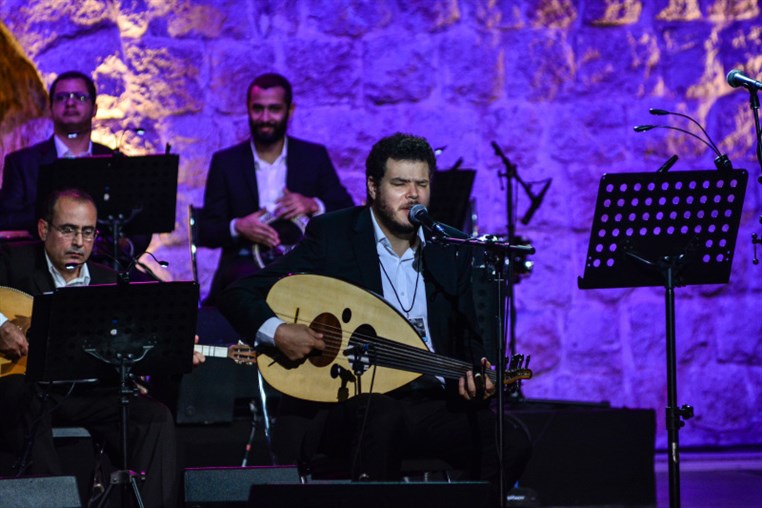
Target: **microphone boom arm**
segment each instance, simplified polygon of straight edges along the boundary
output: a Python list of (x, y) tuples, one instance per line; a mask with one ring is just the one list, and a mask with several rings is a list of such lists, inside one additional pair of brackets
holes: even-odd
[[(521, 219), (522, 224), (527, 225), (539, 207), (552, 181), (552, 177), (541, 182), (545, 183), (539, 194), (534, 194), (530, 185), (523, 180), (518, 173), (516, 165), (511, 162), (503, 152), (496, 142), (492, 140), (491, 144), (496, 153), (501, 159), (506, 169), (506, 173), (497, 175), (503, 177), (514, 178), (522, 187), (530, 199), (530, 206)], [(509, 238), (511, 241), (513, 238)]]

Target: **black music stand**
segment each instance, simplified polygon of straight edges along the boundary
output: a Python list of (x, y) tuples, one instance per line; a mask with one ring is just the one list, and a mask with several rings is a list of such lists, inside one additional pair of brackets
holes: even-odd
[[(84, 190), (92, 196), (98, 208), (99, 223), (108, 225), (112, 234), (113, 259), (119, 260), (119, 238), (123, 232), (131, 234), (150, 234), (174, 231), (179, 158), (176, 154), (133, 157), (117, 156), (94, 157), (71, 159), (57, 159), (52, 163), (41, 167), (37, 187), (37, 217), (43, 217), (45, 203), (51, 191), (74, 187)], [(118, 271), (124, 267), (114, 266)]]
[(732, 262), (748, 177), (746, 170), (727, 171), (706, 170), (663, 173), (640, 173), (606, 174), (601, 178), (586, 262), (584, 277), (577, 279), (580, 289), (665, 286), (666, 317), (668, 406), (666, 412), (669, 447), (669, 477), (670, 507), (675, 508), (680, 506), (679, 471), (679, 430), (693, 414), (693, 408), (687, 404), (677, 408), (675, 333), (675, 287), (702, 284), (723, 284), (729, 281)]
[(143, 506), (136, 480), (138, 474), (128, 469), (128, 453), (127, 434), (129, 404), (136, 391), (128, 381), (131, 373), (142, 374), (163, 373), (170, 374), (190, 372), (192, 366), (199, 286), (194, 282), (171, 282), (167, 283), (141, 283), (61, 288), (54, 292), (35, 297), (29, 334), (30, 348), (27, 375), (31, 381), (44, 381), (79, 380), (87, 378), (111, 379), (115, 368), (119, 375), (119, 390), (121, 410), (121, 437), (122, 469), (112, 473), (110, 483), (98, 506), (104, 505), (114, 485), (123, 485), (123, 496), (127, 496), (126, 486), (130, 485), (139, 507)]
[(470, 211), (470, 198), (476, 171), (469, 169), (452, 169), (435, 172), (431, 181), (431, 197), (429, 207), (429, 213), (438, 221), (454, 226), (459, 229), (465, 227)]

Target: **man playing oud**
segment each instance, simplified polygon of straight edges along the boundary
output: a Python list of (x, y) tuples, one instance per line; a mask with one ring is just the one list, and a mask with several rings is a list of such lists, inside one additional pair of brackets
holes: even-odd
[[(430, 351), (474, 365), (488, 367), (477, 329), (470, 283), (470, 249), (450, 247), (434, 242), (408, 218), (412, 206), (429, 204), (430, 180), (435, 167), (435, 154), (424, 138), (399, 133), (381, 139), (372, 148), (366, 162), (367, 206), (328, 213), (310, 220), (304, 239), (296, 248), (259, 273), (233, 284), (220, 296), (220, 309), (243, 336), (254, 337), (261, 347), (274, 347), (274, 357), (296, 363), (317, 361), (326, 349), (325, 336), (305, 324), (281, 321), (266, 302), (269, 290), (279, 279), (293, 273), (320, 274), (345, 281), (378, 294), (414, 327)], [(308, 402), (284, 396), (273, 432), (273, 445), (281, 463), (311, 459), (315, 452), (341, 458), (349, 465), (354, 480), (399, 481), (402, 458), (437, 457), (466, 472), (469, 478), (487, 480), (497, 486), (499, 467), (496, 440), (496, 419), (487, 402), (496, 389), (488, 379), (480, 390), (473, 371), (465, 368), (458, 379), (443, 381), (428, 374), (386, 394), (359, 395), (334, 404)], [(521, 424), (510, 419), (505, 426), (503, 460), (506, 485), (511, 486), (518, 479), (530, 455), (529, 437)], [(335, 304), (360, 313), (357, 303), (348, 298)], [(362, 385), (367, 388), (372, 384), (369, 373)], [(290, 295), (297, 302), (300, 294)]]

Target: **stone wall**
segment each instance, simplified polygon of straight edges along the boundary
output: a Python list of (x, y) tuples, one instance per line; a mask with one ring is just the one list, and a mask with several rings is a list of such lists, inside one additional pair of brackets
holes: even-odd
[[(579, 291), (576, 278), (583, 274), (598, 181), (605, 172), (653, 171), (674, 153), (681, 157), (672, 171), (713, 168), (713, 155), (703, 143), (673, 130), (633, 133), (633, 124), (659, 123), (697, 130), (681, 119), (649, 116), (650, 106), (689, 114), (701, 122), (737, 167), (747, 168), (751, 175), (730, 284), (677, 289), (677, 338), (679, 402), (695, 405), (697, 415), (680, 435), (682, 445), (721, 446), (762, 442), (762, 326), (757, 309), (762, 269), (752, 264), (751, 232), (759, 232), (760, 192), (748, 92), (728, 87), (724, 75), (734, 67), (758, 77), (762, 66), (762, 33), (757, 0), (598, 0), (417, 0), (300, 0), (142, 0), (126, 1), (0, 0), (0, 16), (48, 84), (61, 71), (73, 68), (94, 74), (100, 92), (96, 139), (115, 147), (125, 129), (141, 126), (148, 132), (142, 139), (127, 130), (120, 144), (131, 155), (162, 151), (168, 142), (181, 159), (176, 231), (154, 239), (155, 254), (172, 262), (169, 275), (179, 280), (191, 277), (186, 222), (188, 204), (201, 204), (207, 168), (212, 152), (246, 138), (245, 87), (255, 74), (271, 70), (282, 72), (294, 82), (297, 108), (291, 126), (292, 134), (326, 144), (343, 180), (359, 204), (364, 197), (364, 158), (375, 139), (398, 130), (424, 134), (435, 147), (447, 146), (439, 161), (445, 169), (462, 157), (464, 167), (477, 169), (474, 191), (481, 233), (506, 233), (506, 204), (497, 174), (505, 169), (489, 143), (496, 140), (527, 182), (554, 179), (545, 200), (531, 223), (516, 230), (537, 248), (534, 273), (517, 286), (518, 350), (532, 355), (536, 377), (523, 388), (527, 397), (610, 402), (617, 406), (656, 408), (659, 416), (658, 447), (667, 445), (662, 410), (666, 405), (664, 290), (658, 288)], [(216, 251), (200, 250), (202, 281), (206, 287), (216, 262)], [(518, 214), (529, 205), (525, 192), (518, 189)], [(38, 140), (50, 133), (34, 130)]]

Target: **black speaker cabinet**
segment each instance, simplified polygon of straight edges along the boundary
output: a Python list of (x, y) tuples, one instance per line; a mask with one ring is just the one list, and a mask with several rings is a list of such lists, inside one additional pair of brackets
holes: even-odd
[(184, 477), (185, 507), (190, 508), (203, 508), (237, 506), (246, 506), (249, 498), (249, 492), (252, 485), (285, 483), (292, 484), (300, 482), (297, 469), (291, 466), (278, 466), (276, 467), (242, 467), (202, 468), (186, 469)]
[(41, 507), (52, 508), (82, 508), (75, 477), (71, 476), (62, 476), (60, 477), (46, 477), (24, 478), (0, 479), (0, 505), (17, 508), (37, 508)]
[(533, 442), (533, 455), (519, 482), (520, 486), (536, 491), (542, 506), (655, 506), (654, 448), (655, 444), (655, 414), (654, 410), (610, 408), (596, 408), (557, 404), (553, 407), (533, 406), (529, 401), (522, 409), (514, 410), (511, 414), (521, 420), (529, 429)]

